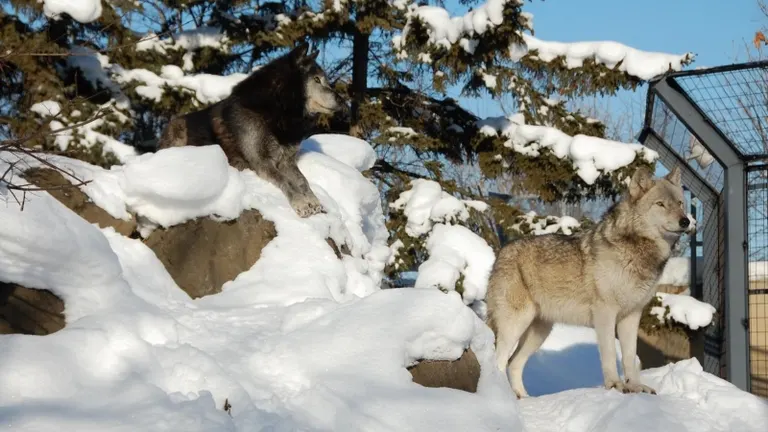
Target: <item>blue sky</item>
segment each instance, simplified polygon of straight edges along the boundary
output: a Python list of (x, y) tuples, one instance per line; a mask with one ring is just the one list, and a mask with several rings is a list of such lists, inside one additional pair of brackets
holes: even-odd
[[(736, 54), (742, 52), (744, 40), (750, 41), (761, 24), (761, 15), (756, 0), (649, 0), (641, 1), (619, 0), (534, 0), (524, 5), (524, 10), (534, 15), (534, 28), (537, 38), (565, 42), (611, 40), (644, 50), (676, 53), (693, 52), (697, 54), (697, 59), (693, 66), (715, 66), (734, 62)], [(462, 104), (481, 116), (501, 115), (498, 103), (492, 100), (463, 100)], [(643, 108), (646, 87), (642, 86), (634, 95), (625, 92), (619, 96), (622, 101), (635, 104)], [(462, 7), (454, 9), (458, 2), (449, 0), (446, 7), (459, 14)]]

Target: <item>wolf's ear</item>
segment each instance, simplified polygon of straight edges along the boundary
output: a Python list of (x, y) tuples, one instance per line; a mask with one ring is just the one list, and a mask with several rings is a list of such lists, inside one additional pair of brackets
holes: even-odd
[(308, 56), (308, 60), (315, 61), (317, 58), (319, 54), (319, 50), (314, 49)]
[(307, 42), (302, 42), (302, 43), (295, 47), (289, 54), (292, 58), (297, 59), (304, 58), (307, 54), (307, 53), (309, 46)]
[(665, 178), (666, 179), (672, 183), (677, 186), (681, 186), (682, 185), (681, 181), (682, 181), (681, 177), (682, 173), (680, 167), (676, 165), (671, 171)]
[(629, 187), (629, 192), (631, 200), (636, 200), (643, 196), (645, 193), (653, 187), (653, 180), (652, 175), (646, 167), (641, 167), (636, 170), (631, 180)]

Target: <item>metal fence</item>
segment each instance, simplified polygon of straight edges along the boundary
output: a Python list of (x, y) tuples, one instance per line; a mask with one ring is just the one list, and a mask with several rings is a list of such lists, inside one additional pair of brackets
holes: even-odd
[[(673, 73), (658, 78), (650, 82), (644, 127), (639, 141), (660, 153), (660, 161), (668, 170), (677, 165), (682, 168), (684, 187), (698, 204), (694, 209), (700, 229), (691, 246), (692, 266), (692, 295), (717, 307), (716, 321), (706, 330), (702, 363), (706, 371), (721, 376), (741, 388), (768, 397), (768, 61)], [(702, 274), (700, 286), (695, 281), (696, 273)]]

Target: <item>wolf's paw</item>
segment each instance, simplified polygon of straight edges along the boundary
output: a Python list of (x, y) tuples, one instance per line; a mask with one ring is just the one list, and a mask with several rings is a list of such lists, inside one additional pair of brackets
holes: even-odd
[(606, 389), (616, 389), (616, 390), (626, 394), (629, 393), (641, 393), (656, 394), (656, 391), (650, 387), (645, 385), (638, 382), (628, 380), (627, 382), (617, 381), (606, 383)]
[(324, 212), (323, 206), (314, 195), (298, 195), (289, 203), (299, 217), (304, 218)]
[(527, 398), (531, 397), (529, 395), (524, 388), (518, 388), (514, 389), (513, 387), (513, 392), (514, 392), (518, 400)]

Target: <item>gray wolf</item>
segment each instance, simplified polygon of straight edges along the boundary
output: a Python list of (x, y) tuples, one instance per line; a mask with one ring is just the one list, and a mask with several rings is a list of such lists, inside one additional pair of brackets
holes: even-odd
[(322, 205), (311, 190), (306, 179), (297, 167), (297, 155), (301, 141), (311, 134), (314, 125), (312, 119), (319, 114), (331, 115), (346, 108), (345, 103), (329, 84), (325, 73), (316, 61), (318, 51), (308, 54), (308, 45), (304, 43), (282, 56), (261, 67), (235, 86), (228, 97), (199, 111), (172, 118), (164, 130), (158, 142), (158, 149), (188, 145), (198, 146), (219, 144), (227, 156), (231, 165), (239, 169), (250, 168), (260, 177), (276, 185), (286, 196), (295, 212), (301, 217), (306, 217), (323, 211)]
[[(654, 179), (648, 169), (640, 168), (634, 173), (627, 192), (593, 228), (572, 236), (554, 234), (521, 239), (502, 248), (491, 272), (487, 295), (488, 323), (496, 337), (496, 356), (499, 369), (507, 372), (511, 387), (519, 399), (528, 396), (522, 380), (523, 370), (528, 359), (541, 345), (551, 332), (554, 322), (593, 327), (596, 331), (605, 388), (628, 392), (656, 393), (653, 389), (640, 383), (638, 367), (635, 362), (639, 324), (643, 308), (655, 295), (657, 282), (677, 242), (691, 224), (684, 209), (680, 170), (677, 166), (664, 178)], [(616, 365), (615, 338), (617, 334), (620, 343), (625, 381), (620, 380)]]

